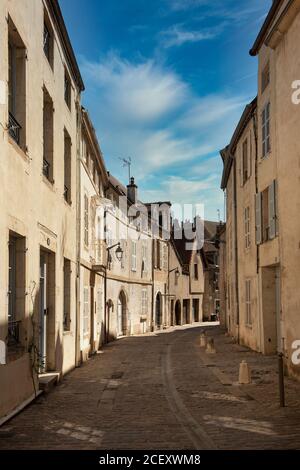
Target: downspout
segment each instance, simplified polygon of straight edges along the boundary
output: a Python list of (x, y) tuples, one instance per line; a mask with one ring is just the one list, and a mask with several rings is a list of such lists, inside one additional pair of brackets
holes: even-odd
[(238, 240), (237, 235), (238, 237), (237, 228), (237, 185), (236, 164), (236, 160), (237, 159), (233, 158), (234, 184), (234, 209), (235, 231), (235, 259), (236, 289), (236, 321), (238, 329), (238, 335), (237, 340), (239, 345), (240, 339), (240, 328), (239, 307), (239, 281), (238, 270), (239, 272), (238, 265)]
[(80, 366), (81, 361), (80, 352), (80, 284), (80, 266), (81, 244), (81, 166), (80, 145), (81, 137), (82, 115), (82, 109), (79, 103), (78, 105), (77, 142), (76, 176), (76, 187), (78, 188), (77, 192), (76, 203), (76, 217), (77, 221), (76, 228), (77, 249), (76, 260), (76, 313), (75, 336), (75, 365), (76, 367)]
[[(252, 112), (253, 124), (253, 128), (255, 143), (255, 194), (259, 193), (258, 192), (258, 145), (257, 124), (257, 115), (255, 111)], [(257, 243), (256, 248), (256, 263), (257, 275), (259, 272), (259, 246)]]
[(153, 319), (154, 317), (154, 278), (154, 246), (155, 240), (153, 237), (152, 242), (152, 299), (151, 312), (151, 316), (150, 331), (154, 331)]

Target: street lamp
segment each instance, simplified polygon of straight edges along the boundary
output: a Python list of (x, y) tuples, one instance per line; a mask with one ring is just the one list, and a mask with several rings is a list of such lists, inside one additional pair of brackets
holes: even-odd
[(117, 243), (111, 246), (106, 248), (107, 252), (109, 253), (113, 248), (117, 247), (115, 253), (118, 260), (119, 261), (121, 262), (123, 257), (123, 253), (124, 253), (122, 248), (121, 247), (120, 242)]
[(116, 250), (115, 253), (117, 258), (119, 262), (121, 262), (123, 258), (123, 251), (120, 245), (119, 245)]
[(179, 278), (180, 274), (179, 268), (177, 267), (171, 270), (169, 270), (169, 275), (170, 273), (175, 271), (175, 274), (176, 278)]

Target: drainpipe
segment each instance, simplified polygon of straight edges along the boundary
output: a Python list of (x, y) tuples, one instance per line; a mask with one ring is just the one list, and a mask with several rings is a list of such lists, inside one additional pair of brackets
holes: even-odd
[[(258, 145), (257, 124), (257, 116), (255, 111), (252, 112), (253, 124), (253, 128), (255, 143), (255, 192), (257, 195), (258, 191)], [(259, 272), (259, 245), (256, 245), (256, 261), (257, 275)]]
[(152, 290), (151, 315), (150, 331), (154, 331), (153, 318), (154, 318), (153, 314), (154, 306), (154, 246), (155, 240), (153, 237), (152, 242)]
[(233, 161), (233, 165), (234, 185), (234, 210), (235, 232), (235, 262), (236, 284), (236, 318), (238, 329), (238, 336), (237, 340), (239, 345), (240, 339), (240, 329), (239, 306), (239, 280), (238, 271), (239, 273), (238, 264), (238, 246), (237, 219), (237, 183), (236, 164), (236, 160), (234, 157)]
[(81, 134), (82, 116), (82, 109), (79, 103), (78, 105), (77, 145), (76, 173), (76, 187), (78, 188), (76, 200), (76, 218), (77, 222), (76, 229), (76, 239), (77, 243), (76, 250), (77, 248), (76, 259), (76, 310), (75, 339), (75, 366), (79, 367), (81, 362), (80, 353), (80, 265), (81, 243), (81, 172), (80, 149)]

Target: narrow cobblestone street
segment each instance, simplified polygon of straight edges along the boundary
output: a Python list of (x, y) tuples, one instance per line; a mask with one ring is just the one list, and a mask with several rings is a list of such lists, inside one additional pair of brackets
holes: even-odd
[[(207, 334), (215, 337), (217, 355), (207, 355), (199, 346), (200, 326), (166, 330), (160, 333), (121, 339), (105, 347), (102, 352), (64, 378), (62, 382), (49, 393), (41, 396), (30, 406), (0, 429), (0, 449), (26, 449), (31, 448), (54, 449), (253, 449), (300, 449), (300, 384), (286, 378), (286, 409), (279, 409), (275, 357), (264, 357), (235, 344), (216, 326), (206, 328)], [(245, 358), (252, 368), (253, 384), (241, 387), (237, 385), (238, 365)]]

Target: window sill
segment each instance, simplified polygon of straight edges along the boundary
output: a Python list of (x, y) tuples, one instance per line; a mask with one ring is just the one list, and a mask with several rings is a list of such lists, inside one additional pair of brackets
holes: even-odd
[(54, 185), (55, 181), (53, 180), (49, 180), (43, 173), (42, 175), (42, 179), (45, 184), (53, 191), (54, 191)]
[(30, 162), (30, 158), (28, 154), (26, 153), (25, 152), (23, 148), (22, 150), (22, 146), (21, 148), (9, 134), (8, 137), (8, 141), (14, 148), (19, 155), (28, 163)]
[(63, 332), (63, 336), (72, 336), (73, 335), (71, 330), (64, 330)]

